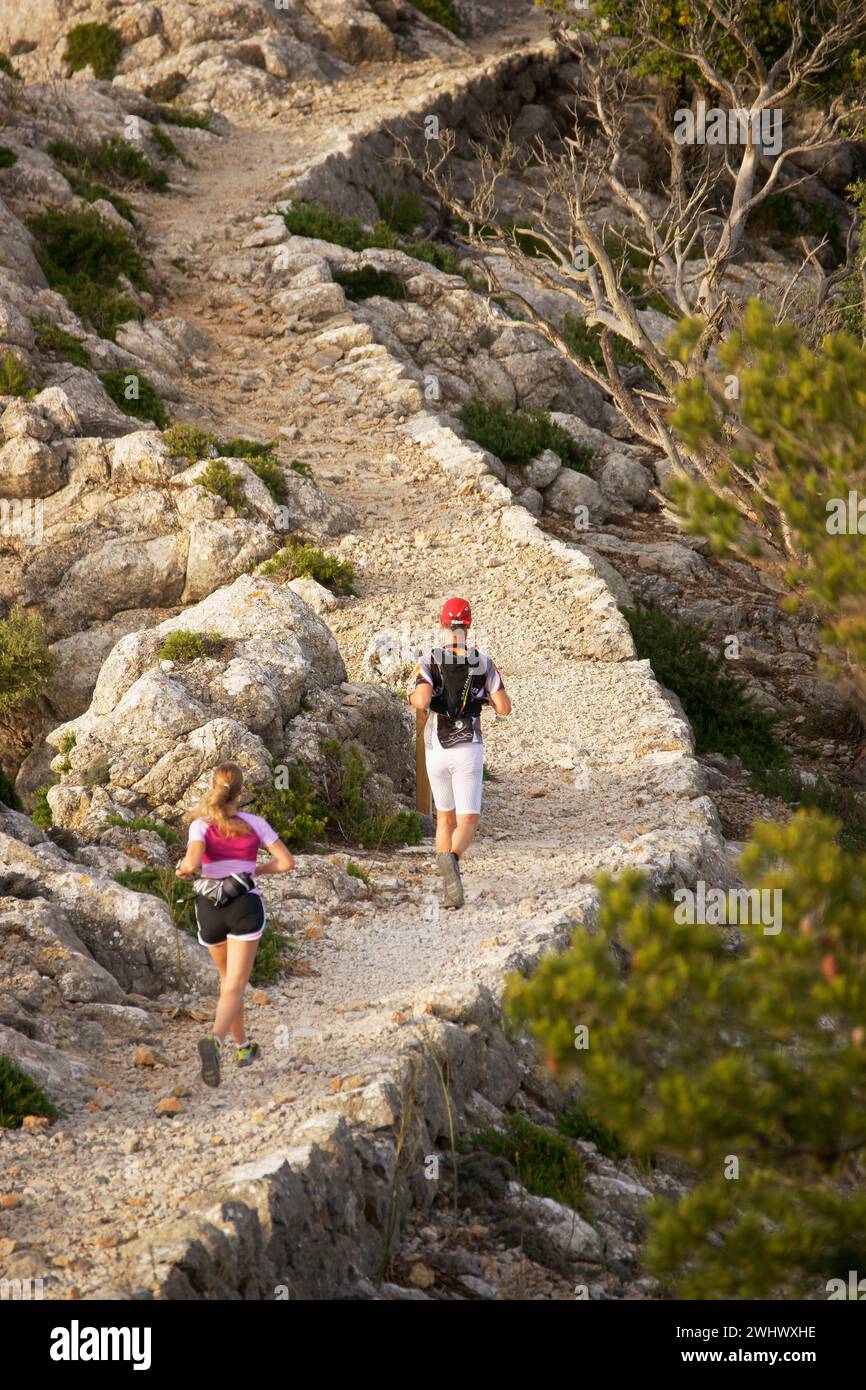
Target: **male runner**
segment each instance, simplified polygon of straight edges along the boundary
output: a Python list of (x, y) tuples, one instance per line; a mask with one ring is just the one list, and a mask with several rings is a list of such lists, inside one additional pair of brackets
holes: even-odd
[(474, 839), (480, 816), (483, 781), (483, 748), (480, 713), (484, 704), (490, 704), (498, 715), (507, 716), (513, 708), (493, 660), (467, 645), (466, 634), (473, 620), (469, 603), (462, 598), (451, 598), (441, 610), (442, 645), (423, 657), (419, 665), (415, 686), (408, 699), (415, 709), (429, 711), (424, 733), (426, 766), (437, 814), (436, 842), (437, 862), (443, 884), (443, 904), (458, 909), (464, 900), (459, 861)]

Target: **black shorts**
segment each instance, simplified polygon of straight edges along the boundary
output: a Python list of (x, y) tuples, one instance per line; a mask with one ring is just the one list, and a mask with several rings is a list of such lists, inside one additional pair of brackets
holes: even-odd
[(228, 938), (254, 940), (260, 938), (266, 927), (266, 913), (264, 901), (257, 893), (247, 892), (220, 907), (216, 907), (205, 898), (197, 895), (195, 899), (195, 912), (199, 942), (206, 946), (214, 946), (224, 943)]

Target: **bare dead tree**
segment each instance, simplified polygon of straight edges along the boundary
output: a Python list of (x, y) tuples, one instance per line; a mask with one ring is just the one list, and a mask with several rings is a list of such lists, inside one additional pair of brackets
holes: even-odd
[[(775, 62), (767, 64), (747, 30), (744, 0), (687, 0), (691, 21), (678, 48), (657, 33), (651, 0), (640, 0), (636, 42), (606, 39), (597, 31), (555, 25), (558, 38), (576, 64), (572, 125), (558, 140), (535, 139), (528, 151), (517, 150), (507, 129), (490, 127), (485, 138), (473, 143), (471, 187), (455, 133), (446, 129), (419, 154), (404, 140), (403, 152), (454, 219), (459, 219), (485, 273), (488, 296), (507, 300), (614, 403), (638, 438), (665, 453), (675, 468), (700, 476), (718, 496), (732, 502), (770, 546), (800, 560), (790, 526), (763, 485), (760, 469), (739, 464), (731, 437), (692, 452), (675, 437), (669, 424), (680, 384), (705, 370), (717, 344), (737, 323), (741, 307), (729, 274), (752, 216), (773, 192), (796, 187), (812, 177), (797, 168), (797, 157), (827, 149), (862, 128), (866, 107), (866, 86), (810, 109), (813, 125), (774, 155), (761, 144), (762, 123), (775, 112), (790, 123), (853, 39), (866, 30), (866, 0), (852, 0), (816, 35), (817, 5), (790, 5), (790, 41)], [(678, 92), (639, 76), (639, 57), (655, 49), (687, 62), (698, 77), (690, 82), (692, 104), (704, 93), (734, 113), (743, 140), (727, 144), (720, 161), (711, 146), (681, 143), (674, 118)], [(782, 308), (806, 275), (815, 277), (814, 299), (823, 306), (853, 268), (857, 237), (849, 230), (845, 265), (827, 275), (815, 249), (803, 244), (803, 261), (781, 293)], [(629, 171), (628, 156), (635, 120), (652, 130), (667, 162), (663, 191), (651, 190)], [(539, 292), (552, 292), (574, 305), (575, 316), (598, 332), (601, 365), (581, 354), (542, 307)], [(673, 321), (689, 316), (699, 327), (696, 345), (688, 356), (660, 342), (645, 308), (660, 305)], [(519, 224), (509, 225), (499, 211), (501, 182), (523, 174)], [(625, 343), (646, 373), (623, 363)], [(727, 59), (723, 67), (717, 56), (723, 38)]]

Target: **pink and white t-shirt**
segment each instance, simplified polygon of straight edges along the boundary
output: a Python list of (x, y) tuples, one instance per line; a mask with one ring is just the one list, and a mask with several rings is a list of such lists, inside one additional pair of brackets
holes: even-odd
[(249, 832), (226, 837), (214, 824), (203, 818), (194, 819), (190, 825), (188, 839), (189, 843), (202, 842), (205, 846), (201, 870), (202, 877), (225, 877), (232, 873), (255, 873), (259, 846), (270, 847), (279, 839), (277, 832), (261, 817), (245, 812), (238, 812), (236, 818), (249, 825)]

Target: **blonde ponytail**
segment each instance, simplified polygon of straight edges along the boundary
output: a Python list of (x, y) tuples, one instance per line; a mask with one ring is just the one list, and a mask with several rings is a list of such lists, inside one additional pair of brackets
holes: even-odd
[(226, 813), (226, 806), (237, 802), (243, 789), (243, 772), (238, 764), (229, 762), (220, 765), (213, 771), (211, 788), (203, 797), (193, 814), (193, 818), (202, 818), (210, 821), (222, 835), (228, 836), (246, 833), (248, 827), (245, 822)]

